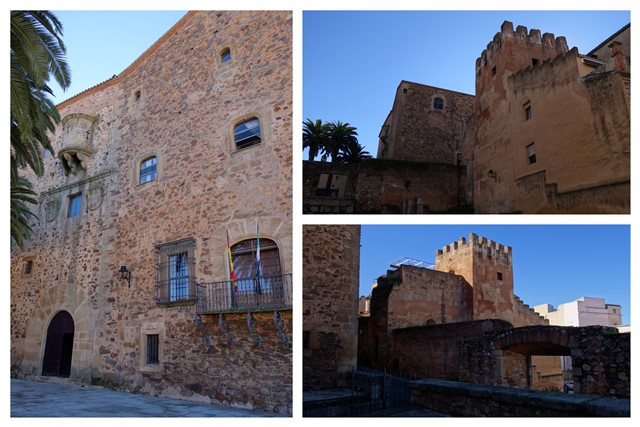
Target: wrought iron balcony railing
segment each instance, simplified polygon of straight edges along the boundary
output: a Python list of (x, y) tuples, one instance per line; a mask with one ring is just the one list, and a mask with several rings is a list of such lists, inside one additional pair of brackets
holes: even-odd
[(225, 281), (197, 284), (197, 313), (201, 314), (240, 311), (254, 311), (292, 308), (292, 274), (283, 274), (285, 275), (265, 276), (259, 278), (239, 279), (235, 281)]

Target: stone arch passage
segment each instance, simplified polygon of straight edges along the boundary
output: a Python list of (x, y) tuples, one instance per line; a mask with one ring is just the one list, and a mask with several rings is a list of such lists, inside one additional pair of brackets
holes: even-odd
[(72, 316), (66, 311), (59, 311), (52, 319), (48, 327), (47, 332), (42, 368), (42, 376), (51, 376), (68, 377), (70, 374), (72, 358), (74, 331), (74, 322)]

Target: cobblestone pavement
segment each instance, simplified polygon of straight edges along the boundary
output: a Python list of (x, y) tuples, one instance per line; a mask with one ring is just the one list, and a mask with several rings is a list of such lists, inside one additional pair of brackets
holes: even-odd
[(154, 397), (102, 389), (94, 387), (86, 387), (75, 385), (11, 379), (11, 417), (282, 417), (287, 415), (243, 409), (158, 397)]

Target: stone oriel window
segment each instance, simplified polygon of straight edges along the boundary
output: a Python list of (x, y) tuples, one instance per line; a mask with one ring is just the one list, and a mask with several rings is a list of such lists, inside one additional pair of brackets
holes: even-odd
[(157, 176), (157, 156), (152, 156), (147, 158), (140, 163), (139, 172), (139, 183), (143, 184), (147, 182), (156, 180)]
[(221, 60), (221, 63), (225, 63), (230, 61), (231, 59), (231, 51), (229, 48), (225, 48), (222, 52), (220, 56)]
[(536, 152), (534, 143), (527, 145), (527, 153), (529, 164), (535, 164), (537, 160), (536, 157)]
[(77, 193), (69, 196), (68, 210), (67, 217), (69, 218), (79, 216), (81, 215), (82, 199), (82, 193)]
[(261, 138), (260, 122), (258, 118), (253, 117), (234, 126), (233, 137), (236, 150), (239, 150), (253, 146), (261, 143), (262, 139)]

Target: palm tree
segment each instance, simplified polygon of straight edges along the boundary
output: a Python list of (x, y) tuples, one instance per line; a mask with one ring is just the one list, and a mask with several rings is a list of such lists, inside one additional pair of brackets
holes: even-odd
[(11, 48), (10, 52), (11, 80), (11, 166), (11, 236), (20, 246), (31, 232), (27, 219), (35, 215), (29, 211), (28, 204), (36, 204), (35, 196), (28, 181), (20, 176), (19, 169), (28, 167), (39, 177), (43, 172), (43, 150), (49, 150), (53, 153), (48, 135), (61, 120), (55, 105), (48, 96), (53, 94), (47, 83), (52, 76), (62, 89), (67, 89), (70, 84), (70, 71), (65, 58), (66, 48), (61, 38), (62, 32), (62, 25), (52, 12), (45, 11), (11, 11)]
[(351, 141), (342, 147), (342, 151), (338, 154), (337, 161), (341, 163), (349, 164), (353, 164), (358, 163), (363, 160), (372, 157), (368, 151), (365, 151), (363, 146), (359, 142), (355, 141)]
[(303, 148), (309, 148), (309, 155), (308, 160), (313, 161), (318, 152), (325, 151), (327, 145), (329, 141), (329, 123), (322, 123), (322, 120), (318, 119), (314, 122), (307, 118), (305, 122), (303, 122)]
[(351, 126), (349, 123), (343, 123), (340, 121), (335, 121), (330, 124), (329, 135), (330, 143), (326, 150), (331, 156), (332, 161), (337, 160), (340, 152), (345, 150), (345, 148), (350, 144), (358, 143), (356, 128)]

